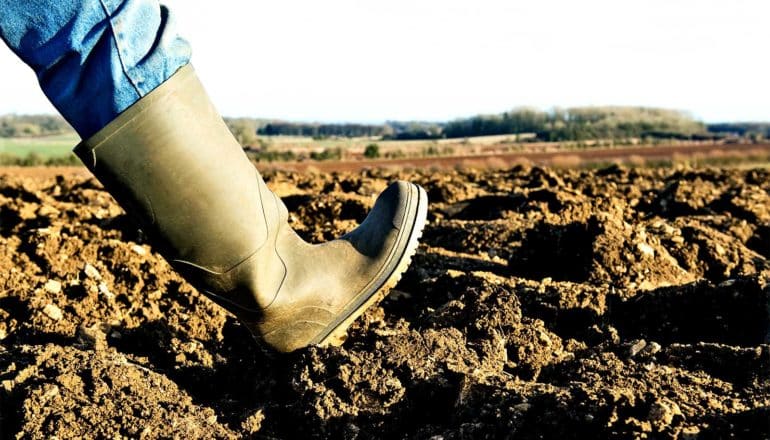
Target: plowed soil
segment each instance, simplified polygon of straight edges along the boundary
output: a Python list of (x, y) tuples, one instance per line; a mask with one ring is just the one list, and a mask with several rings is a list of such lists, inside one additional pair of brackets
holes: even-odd
[(378, 438), (463, 439), (490, 438), (770, 438), (770, 172), (757, 170), (631, 170), (615, 167), (597, 171), (574, 171), (519, 167), (503, 171), (384, 172), (320, 175), (271, 172), (265, 178), (290, 208), (292, 226), (309, 241), (328, 240), (354, 227), (366, 214), (378, 192), (396, 177), (423, 183), (432, 201), (423, 241), (411, 266), (393, 293), (354, 324), (341, 348), (310, 348), (288, 355), (275, 355), (258, 347), (238, 321), (187, 285), (145, 241), (141, 232), (96, 181), (84, 176), (0, 177), (0, 438), (48, 438)]

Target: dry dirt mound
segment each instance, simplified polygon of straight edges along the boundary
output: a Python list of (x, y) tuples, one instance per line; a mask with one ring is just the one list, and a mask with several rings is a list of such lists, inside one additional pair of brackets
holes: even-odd
[(0, 437), (281, 438), (770, 438), (770, 289), (767, 285), (770, 250), (770, 174), (764, 171), (681, 171), (609, 169), (577, 172), (520, 167), (504, 171), (466, 171), (313, 175), (273, 173), (265, 177), (290, 208), (293, 227), (308, 240), (324, 240), (347, 231), (364, 217), (378, 191), (396, 176), (423, 183), (433, 201), (423, 243), (395, 292), (356, 323), (342, 348), (311, 348), (283, 357), (261, 350), (233, 318), (191, 289), (144, 241), (143, 235), (96, 182), (82, 177), (0, 178)]

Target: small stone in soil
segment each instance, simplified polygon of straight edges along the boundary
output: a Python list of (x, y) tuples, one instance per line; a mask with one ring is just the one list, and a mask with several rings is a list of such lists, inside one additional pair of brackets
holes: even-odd
[(44, 290), (49, 293), (54, 294), (60, 293), (62, 287), (60, 282), (55, 280), (49, 280), (45, 283), (44, 288)]
[(647, 342), (643, 339), (639, 339), (641, 340), (634, 341), (634, 343), (630, 346), (629, 351), (629, 357), (633, 357), (635, 356), (640, 352), (647, 346)]
[(101, 280), (101, 276), (99, 272), (95, 267), (88, 263), (86, 263), (84, 270), (85, 274), (90, 278), (97, 281)]
[(43, 309), (43, 313), (51, 319), (57, 321), (61, 320), (63, 318), (63, 314), (60, 308), (54, 304), (47, 304)]

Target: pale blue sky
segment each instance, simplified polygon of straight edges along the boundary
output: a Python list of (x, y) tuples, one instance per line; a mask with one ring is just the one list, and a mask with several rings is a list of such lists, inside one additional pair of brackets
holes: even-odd
[[(705, 121), (770, 120), (770, 55), (770, 0), (694, 1), (672, 0), (541, 0), (537, 1), (469, 0), (325, 0), (248, 0), (168, 0), (183, 34), (193, 45), (193, 62), (222, 114), (318, 121), (444, 120), (481, 113), (497, 113), (520, 105), (544, 108), (586, 105), (642, 105), (682, 109)], [(53, 112), (38, 88), (33, 76), (6, 48), (0, 47), (0, 114)]]

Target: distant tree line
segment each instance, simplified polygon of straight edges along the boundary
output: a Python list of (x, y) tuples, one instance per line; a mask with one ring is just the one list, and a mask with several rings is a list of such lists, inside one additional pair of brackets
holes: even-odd
[(453, 121), (446, 124), (443, 131), (445, 137), (450, 138), (527, 133), (534, 133), (537, 140), (548, 141), (577, 141), (595, 139), (612, 139), (642, 137), (690, 137), (707, 136), (706, 125), (681, 112), (664, 109), (633, 107), (586, 107), (584, 108), (556, 109), (549, 112), (530, 109), (517, 109), (497, 115), (482, 115)]
[(770, 123), (749, 122), (751, 123), (719, 123), (709, 124), (708, 127), (709, 132), (725, 136), (745, 137), (749, 137), (757, 139), (770, 139)]
[(71, 127), (61, 116), (55, 115), (11, 115), (0, 115), (0, 137), (29, 137), (53, 135), (68, 133), (74, 131)]
[(385, 125), (378, 125), (347, 123), (334, 124), (278, 122), (271, 122), (266, 124), (257, 130), (257, 134), (268, 136), (275, 136), (279, 135), (288, 136), (297, 136), (318, 138), (337, 137), (376, 137), (383, 136), (385, 129)]
[(320, 138), (327, 137), (379, 137), (383, 139), (409, 140), (451, 138), (460, 138), (493, 135), (535, 134), (534, 140), (547, 141), (577, 141), (597, 139), (620, 139), (645, 137), (660, 138), (697, 139), (714, 137), (703, 123), (682, 112), (665, 109), (637, 107), (581, 107), (544, 111), (528, 108), (520, 108), (499, 114), (481, 115), (444, 122), (404, 121), (390, 121), (381, 125), (355, 124), (318, 124), (275, 121), (266, 123), (256, 130), (259, 135), (271, 136), (282, 135)]
[(257, 134), (267, 136), (295, 136), (319, 138), (340, 137), (379, 137), (383, 139), (434, 139), (442, 137), (442, 124), (438, 123), (414, 121), (403, 122), (399, 121), (389, 121), (385, 124), (327, 123), (303, 123), (279, 121), (266, 122), (257, 129)]
[(385, 131), (382, 137), (386, 140), (414, 140), (437, 139), (444, 137), (444, 123), (417, 121), (388, 121), (385, 125)]

